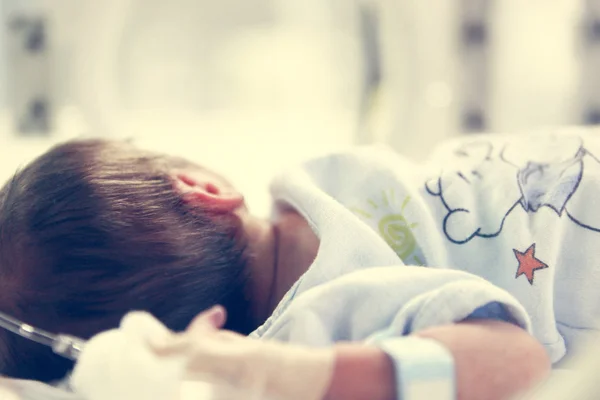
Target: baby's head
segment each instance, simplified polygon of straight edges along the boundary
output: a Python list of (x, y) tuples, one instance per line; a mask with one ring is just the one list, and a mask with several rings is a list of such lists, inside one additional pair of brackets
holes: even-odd
[[(229, 316), (227, 328), (241, 332), (251, 329), (244, 287), (246, 282), (245, 239), (239, 215), (244, 212), (243, 200), (228, 194), (236, 192), (221, 177), (185, 160), (139, 150), (127, 143), (95, 140), (69, 142), (54, 148), (17, 173), (0, 191), (0, 310), (33, 325), (52, 332), (67, 333), (86, 338), (100, 331), (115, 327), (124, 314), (132, 310), (147, 310), (173, 330), (182, 330), (201, 311), (217, 303), (226, 306)], [(71, 366), (70, 362), (52, 354), (51, 350), (0, 330), (0, 375), (47, 381), (61, 378)], [(212, 202), (214, 196), (223, 198)]]

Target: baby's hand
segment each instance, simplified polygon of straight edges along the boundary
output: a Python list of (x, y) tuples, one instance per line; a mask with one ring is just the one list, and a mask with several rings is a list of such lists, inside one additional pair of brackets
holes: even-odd
[(86, 345), (74, 371), (72, 382), (75, 389), (89, 400), (124, 399), (138, 398), (162, 400), (173, 400), (186, 382), (201, 381), (224, 386), (243, 392), (246, 399), (321, 400), (327, 390), (333, 370), (334, 353), (331, 348), (319, 349), (254, 339), (221, 329), (226, 319), (225, 310), (221, 307), (215, 307), (197, 316), (184, 333), (173, 333), (148, 313), (130, 313), (123, 319), (120, 328), (99, 334), (91, 339)]
[[(171, 333), (167, 335), (156, 335), (147, 337), (147, 341), (152, 351), (161, 356), (168, 356), (191, 350), (199, 345), (202, 340), (209, 341), (220, 340), (224, 337), (243, 339), (246, 337), (233, 332), (227, 331), (221, 329), (226, 320), (226, 312), (224, 308), (220, 306), (215, 306), (198, 315), (183, 333)], [(124, 319), (124, 325), (128, 321)]]
[(267, 364), (273, 352), (278, 353), (284, 350), (284, 345), (259, 341), (230, 331), (219, 329), (224, 325), (226, 318), (226, 312), (221, 306), (215, 306), (197, 316), (183, 333), (148, 337), (147, 342), (152, 352), (162, 358), (177, 357), (184, 357), (186, 361), (186, 380), (206, 380), (246, 387), (257, 387), (264, 384), (264, 375), (271, 367)]
[(185, 355), (187, 361), (186, 368), (186, 380), (205, 380), (219, 384), (226, 384), (242, 390), (247, 394), (246, 398), (277, 399), (320, 400), (326, 391), (333, 371), (334, 354), (332, 349), (316, 349), (270, 341), (257, 340), (233, 332), (220, 329), (224, 324), (226, 317), (224, 308), (218, 306), (198, 315), (184, 333), (161, 337), (160, 340), (150, 340), (149, 345), (153, 352), (162, 357), (178, 356)]

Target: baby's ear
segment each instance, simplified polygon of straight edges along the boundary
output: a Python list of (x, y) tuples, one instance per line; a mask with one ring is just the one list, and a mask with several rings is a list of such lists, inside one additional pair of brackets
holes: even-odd
[(245, 204), (243, 195), (217, 176), (208, 172), (200, 171), (191, 173), (189, 172), (179, 172), (172, 174), (173, 185), (175, 190), (185, 202), (191, 205), (209, 209), (217, 212), (226, 213), (231, 212)]

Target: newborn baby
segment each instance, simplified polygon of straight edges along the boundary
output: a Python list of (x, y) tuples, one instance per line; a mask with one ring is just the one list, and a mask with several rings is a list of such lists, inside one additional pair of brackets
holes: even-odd
[[(198, 313), (220, 303), (229, 315), (223, 326), (174, 336), (178, 345), (167, 351), (131, 327), (149, 355), (170, 359), (173, 377), (208, 375), (209, 379), (237, 384), (252, 393), (289, 397), (283, 386), (307, 399), (367, 399), (419, 398), (502, 399), (528, 388), (599, 326), (597, 278), (600, 273), (591, 255), (600, 243), (600, 218), (593, 205), (600, 182), (600, 143), (596, 132), (577, 132), (523, 136), (482, 136), (448, 143), (427, 164), (417, 165), (382, 147), (358, 148), (318, 158), (278, 175), (272, 183), (273, 215), (269, 220), (257, 218), (246, 208), (243, 195), (223, 177), (190, 161), (140, 150), (127, 143), (95, 140), (69, 142), (53, 149), (16, 174), (0, 193), (0, 275), (0, 310), (46, 329), (88, 338), (117, 326), (124, 315), (133, 310), (146, 311), (172, 331), (183, 332)], [(59, 378), (71, 367), (40, 348), (2, 332), (0, 339), (0, 370), (3, 374), (49, 381)], [(86, 351), (94, 355), (95, 341), (131, 332), (126, 322), (120, 329), (96, 336)], [(96, 357), (83, 355), (80, 372)], [(11, 354), (30, 354), (19, 363)], [(227, 343), (212, 353), (212, 342)], [(254, 358), (261, 354), (274, 354), (273, 358)]]

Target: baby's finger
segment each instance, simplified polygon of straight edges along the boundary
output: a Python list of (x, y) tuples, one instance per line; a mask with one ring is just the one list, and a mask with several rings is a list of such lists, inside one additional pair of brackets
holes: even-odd
[(164, 335), (157, 337), (150, 341), (150, 346), (156, 354), (164, 356), (180, 353), (188, 350), (194, 346), (194, 341), (202, 340), (203, 335), (210, 334), (217, 331), (224, 325), (226, 318), (226, 312), (224, 308), (220, 306), (214, 306), (195, 317), (188, 327), (185, 332), (176, 334)]
[(194, 318), (186, 330), (186, 334), (193, 333), (191, 334), (198, 333), (202, 331), (211, 331), (221, 329), (225, 323), (226, 319), (226, 310), (221, 306), (217, 305), (203, 312)]
[(148, 341), (149, 346), (156, 355), (163, 356), (167, 356), (172, 355), (181, 354), (185, 351), (187, 351), (191, 348), (192, 344), (190, 341), (188, 336), (183, 334), (173, 334), (169, 336), (164, 336), (153, 338)]

